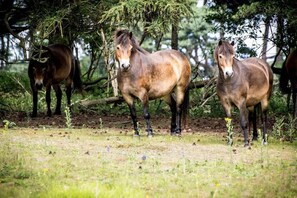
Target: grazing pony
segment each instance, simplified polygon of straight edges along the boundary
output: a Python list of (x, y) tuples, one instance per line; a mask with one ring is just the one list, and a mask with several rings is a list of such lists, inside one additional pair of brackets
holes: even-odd
[[(231, 44), (227, 41), (220, 40), (216, 48), (215, 47), (214, 57), (218, 65), (219, 71), (216, 90), (222, 105), (226, 113), (227, 117), (231, 117), (231, 108), (233, 104), (240, 110), (240, 123), (241, 127), (244, 132), (244, 146), (249, 146), (249, 141), (247, 129), (248, 121), (248, 113), (251, 113), (255, 112), (255, 107), (259, 105), (261, 110), (264, 115), (264, 122), (262, 117), (263, 129), (263, 138), (266, 144), (267, 124), (267, 111), (272, 91), (273, 77), (272, 71), (268, 63), (258, 58), (250, 58), (240, 61), (235, 58), (235, 53), (233, 47), (234, 43)], [(257, 140), (256, 121), (256, 115), (254, 114), (253, 122), (254, 126), (253, 139)]]
[[(292, 94), (293, 102), (293, 117), (296, 118), (297, 116), (297, 96), (296, 98), (297, 90), (297, 50), (295, 50), (291, 52), (285, 61), (282, 67), (280, 78), (280, 83), (279, 85), (282, 92), (286, 94)], [(290, 95), (289, 95), (288, 102), (288, 107), (289, 105), (289, 101)], [(289, 80), (290, 82), (290, 87), (289, 84)]]
[[(139, 136), (139, 131), (137, 121), (134, 99), (137, 98), (142, 102), (144, 116), (146, 123), (148, 136), (153, 136), (153, 131), (150, 122), (150, 115), (148, 109), (150, 100), (162, 98), (169, 104), (172, 113), (171, 126), (171, 135), (181, 135), (181, 117), (187, 113), (189, 94), (188, 86), (190, 81), (191, 73), (191, 67), (189, 62), (185, 55), (175, 50), (168, 50), (158, 51), (154, 53), (149, 53), (140, 47), (132, 33), (126, 30), (120, 30), (115, 32), (115, 58), (118, 63), (118, 74), (117, 78), (120, 90), (126, 103), (128, 104), (133, 122), (135, 132), (134, 135)], [(187, 121), (183, 120), (184, 124)]]
[(60, 44), (54, 44), (47, 47), (43, 46), (39, 47), (34, 50), (30, 59), (28, 69), (28, 74), (32, 91), (33, 97), (33, 108), (32, 117), (36, 117), (37, 115), (38, 90), (41, 90), (44, 86), (46, 90), (47, 114), (49, 116), (53, 115), (50, 107), (51, 99), (51, 87), (53, 87), (56, 93), (57, 102), (56, 105), (55, 114), (61, 114), (61, 104), (62, 92), (60, 86), (61, 81), (65, 81), (67, 100), (68, 106), (70, 106), (71, 102), (72, 85), (73, 83), (75, 88), (79, 88), (81, 91), (82, 85), (80, 74), (80, 69), (78, 64), (75, 64), (75, 59), (70, 48), (64, 45)]

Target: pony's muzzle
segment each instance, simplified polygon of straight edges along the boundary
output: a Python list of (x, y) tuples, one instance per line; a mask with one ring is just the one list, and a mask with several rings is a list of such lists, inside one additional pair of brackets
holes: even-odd
[(120, 62), (120, 66), (122, 70), (127, 71), (130, 67), (131, 66), (129, 62)]
[(232, 67), (231, 68), (227, 68), (224, 70), (224, 74), (225, 78), (231, 78), (233, 76), (233, 72)]
[(124, 70), (128, 70), (130, 67), (131, 66), (130, 63), (129, 59), (121, 59), (123, 60), (119, 61), (120, 67)]
[(39, 90), (43, 88), (43, 84), (42, 80), (36, 80), (35, 83), (35, 87)]

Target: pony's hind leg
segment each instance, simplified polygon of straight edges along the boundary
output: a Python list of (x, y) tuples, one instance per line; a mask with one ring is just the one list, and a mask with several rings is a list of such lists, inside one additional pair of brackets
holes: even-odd
[(33, 100), (33, 110), (31, 116), (32, 117), (36, 117), (37, 115), (37, 109), (38, 95), (38, 91), (37, 91), (35, 86), (33, 81), (32, 83), (31, 81), (31, 85)]
[(62, 92), (60, 87), (59, 84), (55, 84), (57, 85), (53, 85), (53, 87), (55, 91), (56, 95), (56, 101), (57, 99), (56, 104), (56, 108), (54, 114), (57, 115), (61, 115), (61, 106)]
[(176, 120), (176, 102), (172, 94), (165, 96), (163, 99), (169, 106), (172, 114), (171, 119), (171, 130), (170, 128), (171, 135), (175, 135), (177, 133), (175, 133), (177, 125)]
[(263, 117), (261, 114), (261, 118), (263, 125), (263, 144), (266, 145), (268, 144), (267, 139), (268, 139), (267, 132), (267, 110), (265, 110), (263, 111), (264, 119), (263, 121)]
[(47, 110), (47, 116), (51, 117), (52, 116), (51, 105), (50, 106), (51, 100), (51, 85), (47, 85), (46, 88), (46, 96)]
[(71, 105), (71, 101), (72, 89), (71, 85), (67, 85), (66, 88), (66, 94), (67, 100), (67, 104), (70, 110)]
[(251, 125), (253, 125), (253, 132), (252, 141), (257, 141), (258, 137), (257, 126), (257, 111), (260, 111), (260, 102), (259, 104), (254, 106), (252, 110), (249, 110), (249, 133), (250, 135)]
[(294, 89), (293, 90), (292, 98), (293, 102), (293, 118), (297, 118), (297, 88), (296, 88)]
[(182, 107), (184, 106), (184, 102), (187, 96), (188, 92), (187, 88), (183, 86), (177, 86), (175, 91), (176, 95), (176, 127), (175, 132), (177, 135), (181, 135), (181, 128), (182, 110), (186, 107)]

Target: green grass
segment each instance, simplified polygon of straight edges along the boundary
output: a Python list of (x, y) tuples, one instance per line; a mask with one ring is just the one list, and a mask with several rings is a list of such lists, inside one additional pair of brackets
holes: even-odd
[(132, 133), (126, 136), (117, 131), (112, 131), (89, 129), (26, 129), (21, 128), (4, 130), (0, 136), (0, 197), (295, 197), (297, 192), (297, 143), (284, 143), (271, 139), (268, 146), (263, 146), (257, 142), (249, 149), (242, 147), (241, 137), (234, 137), (234, 147), (227, 146), (222, 134), (209, 134), (203, 133), (185, 134), (180, 138), (167, 135), (158, 135), (152, 138), (144, 136), (137, 138), (132, 137)]

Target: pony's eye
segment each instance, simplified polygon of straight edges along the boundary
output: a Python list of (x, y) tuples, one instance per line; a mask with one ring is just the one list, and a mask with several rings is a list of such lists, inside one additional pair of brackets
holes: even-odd
[(118, 50), (120, 50), (120, 47), (118, 46), (115, 48)]

